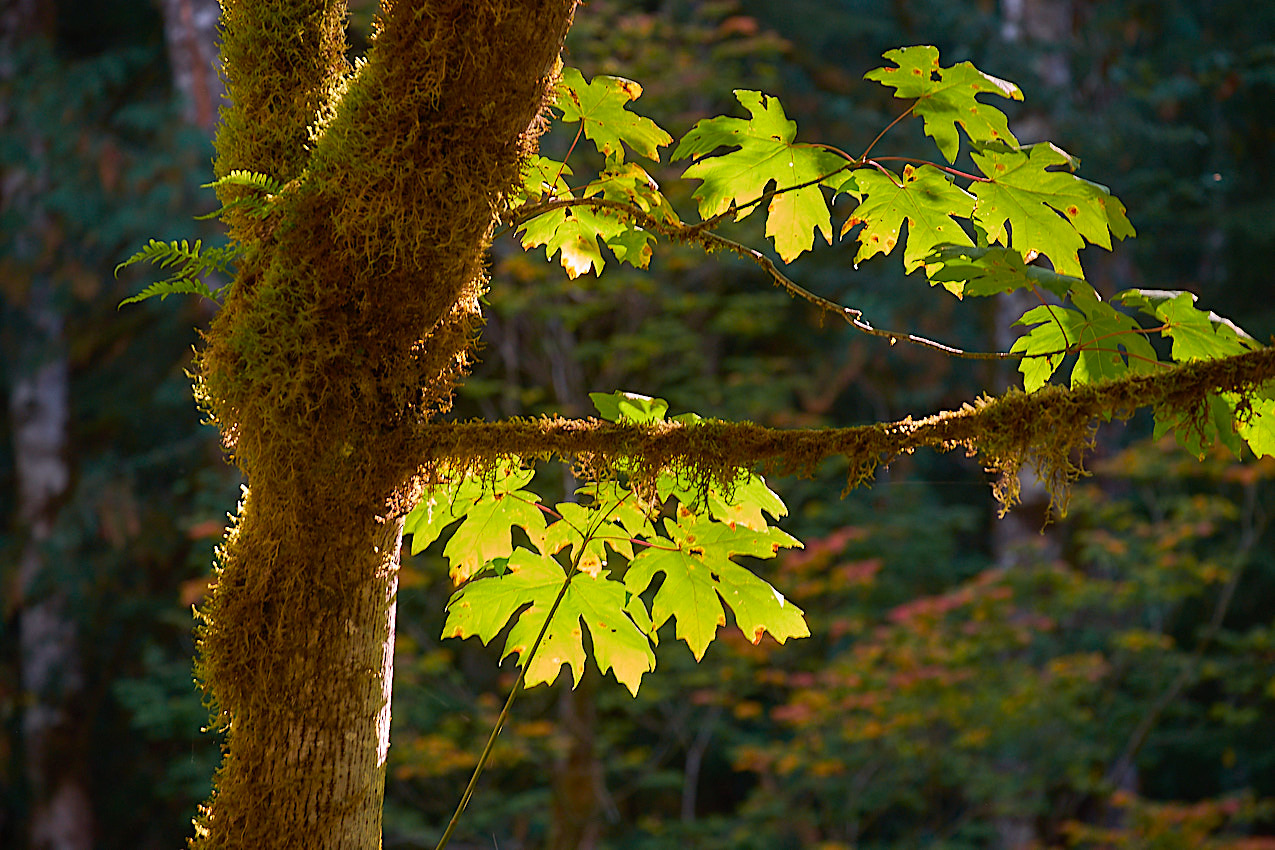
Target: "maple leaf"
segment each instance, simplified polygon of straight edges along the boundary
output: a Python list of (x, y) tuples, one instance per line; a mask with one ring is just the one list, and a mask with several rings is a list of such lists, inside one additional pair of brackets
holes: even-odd
[(756, 531), (764, 531), (769, 527), (763, 511), (776, 520), (788, 514), (787, 507), (779, 496), (766, 485), (764, 478), (746, 471), (739, 478), (727, 497), (715, 488), (710, 488), (708, 496), (708, 508), (713, 518), (732, 526), (737, 524)]
[(563, 178), (572, 175), (572, 169), (564, 163), (538, 155), (531, 155), (524, 166), (522, 174), (522, 183), (517, 193), (510, 201), (510, 206), (515, 207), (531, 199), (563, 197), (572, 197), (572, 190)]
[[(1158, 439), (1172, 430), (1177, 444), (1203, 461), (1210, 446), (1221, 444), (1238, 457), (1242, 451), (1241, 432), (1247, 426), (1236, 423), (1236, 397), (1232, 394), (1209, 393), (1198, 411), (1171, 409), (1156, 409), (1153, 437)], [(1275, 422), (1265, 419), (1265, 428), (1261, 428), (1262, 418), (1259, 414), (1258, 433), (1251, 433), (1258, 445), (1253, 450), (1259, 454), (1270, 449), (1271, 430)], [(1253, 408), (1256, 414), (1260, 407), (1260, 403)]]
[(418, 554), (434, 542), (448, 525), (464, 517), (476, 502), (486, 497), (515, 492), (529, 484), (535, 475), (534, 469), (525, 469), (515, 460), (497, 465), (489, 478), (467, 476), (448, 481), (426, 490), (421, 500), (405, 518), (403, 533), (412, 536), (411, 554)]
[[(849, 165), (846, 160), (819, 147), (795, 143), (797, 124), (788, 119), (778, 99), (756, 91), (736, 90), (736, 99), (752, 114), (750, 120), (725, 116), (700, 120), (680, 141), (671, 159), (694, 158), (682, 176), (703, 181), (693, 194), (702, 217), (709, 218), (736, 208), (735, 221), (747, 217), (759, 204), (745, 206), (763, 196), (772, 184), (779, 190), (829, 178)], [(781, 258), (788, 263), (812, 247), (816, 230), (830, 243), (832, 232), (828, 203), (818, 182), (803, 188), (776, 193), (769, 202), (766, 230)], [(707, 156), (722, 146), (738, 149), (716, 156)]]
[(675, 226), (682, 224), (665, 197), (661, 193), (656, 182), (644, 168), (636, 163), (626, 163), (609, 160), (597, 179), (588, 185), (584, 193), (585, 198), (601, 195), (605, 199), (632, 204), (663, 223)]
[(521, 526), (533, 539), (546, 528), (544, 516), (537, 504), (539, 496), (529, 491), (520, 490), (512, 492), (497, 493), (479, 500), (467, 512), (464, 519), (444, 548), (443, 554), (450, 561), (450, 576), (456, 585), (469, 579), (494, 559), (509, 556), (514, 550), (511, 533), (512, 526)]
[(802, 545), (777, 527), (759, 531), (683, 515), (684, 522), (663, 521), (667, 539), (658, 541), (631, 561), (623, 582), (635, 596), (647, 590), (658, 572), (665, 576), (654, 596), (651, 614), (654, 630), (672, 618), (676, 620), (676, 637), (685, 641), (696, 659), (700, 660), (719, 627), (726, 624), (723, 601), (733, 610), (737, 626), (755, 644), (766, 631), (782, 644), (789, 638), (809, 636), (803, 612), (762, 579), (732, 560), (734, 556), (772, 557), (780, 548)]
[(521, 548), (513, 552), (502, 574), (479, 577), (462, 587), (449, 600), (442, 638), (477, 636), (486, 645), (513, 619), (502, 657), (516, 653), (520, 664), (527, 664), (527, 657), (559, 593), (564, 593), (544, 638), (525, 671), (525, 686), (554, 682), (566, 663), (577, 686), (584, 669), (585, 653), (582, 639), (584, 628), (589, 630), (594, 658), (602, 674), (609, 671), (636, 696), (643, 674), (654, 669), (655, 657), (643, 628), (650, 626), (640, 601), (630, 597), (622, 583), (610, 579), (604, 570), (593, 576), (577, 572), (562, 591), (566, 576), (562, 567), (550, 557)]
[(606, 519), (607, 514), (596, 508), (583, 506), (577, 503), (567, 502), (555, 506), (562, 519), (547, 527), (541, 541), (543, 554), (549, 555), (568, 547), (580, 571), (596, 576), (607, 562), (605, 549), (608, 545), (614, 551), (629, 559), (634, 556), (631, 537), (623, 528)]
[(842, 229), (842, 237), (857, 224), (865, 225), (858, 235), (860, 248), (855, 258), (855, 264), (879, 254), (890, 254), (899, 240), (899, 234), (905, 218), (908, 224), (907, 243), (904, 252), (904, 269), (909, 273), (922, 265), (939, 245), (972, 245), (970, 238), (955, 220), (955, 216), (968, 217), (974, 206), (974, 197), (953, 184), (942, 171), (928, 164), (916, 168), (905, 166), (900, 183), (890, 176), (866, 169), (856, 173), (859, 188), (864, 197)]
[(988, 93), (1019, 101), (1024, 98), (1018, 86), (979, 71), (969, 61), (947, 68), (940, 67), (938, 49), (931, 46), (911, 46), (888, 51), (882, 57), (897, 64), (895, 68), (885, 67), (868, 72), (864, 77), (895, 89), (895, 98), (917, 99), (911, 110), (923, 120), (926, 134), (931, 137), (949, 162), (954, 162), (959, 152), (958, 126), (964, 129), (971, 141), (978, 143), (1001, 141), (1017, 146), (1018, 142), (1009, 130), (1006, 116), (999, 110), (976, 99), (977, 94)]
[(590, 398), (604, 420), (612, 422), (625, 422), (640, 424), (662, 421), (668, 409), (668, 402), (662, 399), (634, 393), (620, 391), (608, 394), (596, 392), (589, 393)]
[(1075, 160), (1050, 143), (1039, 143), (1021, 151), (992, 146), (972, 153), (972, 159), (989, 181), (975, 181), (969, 189), (978, 199), (973, 219), (986, 233), (988, 241), (1014, 248), (1024, 255), (1046, 255), (1060, 274), (1083, 276), (1078, 254), (1086, 240), (1111, 250), (1111, 236), (1121, 239), (1135, 235), (1122, 203), (1101, 185), (1087, 181), (1067, 171), (1047, 170), (1059, 166), (1071, 168)]
[(1196, 295), (1186, 291), (1178, 291), (1131, 289), (1117, 294), (1113, 300), (1136, 308), (1162, 322), (1164, 326), (1162, 334), (1172, 339), (1171, 356), (1178, 362), (1222, 357), (1241, 353), (1256, 346), (1251, 337), (1228, 320), (1195, 307)]
[(983, 248), (945, 245), (924, 260), (930, 283), (940, 283), (959, 296), (987, 296), (1038, 286), (1063, 298), (1077, 285), (1090, 286), (1083, 279), (1060, 274), (1048, 269), (1028, 264), (1018, 251), (1001, 247)]
[[(1256, 456), (1275, 456), (1275, 394), (1269, 391), (1250, 399), (1249, 415), (1241, 418), (1237, 426), (1238, 432)], [(1238, 457), (1240, 452), (1233, 450)]]
[(648, 506), (643, 504), (636, 494), (615, 480), (600, 482), (591, 482), (578, 489), (576, 493), (589, 499), (591, 508), (615, 523), (623, 527), (631, 538), (642, 536), (654, 536), (655, 532), (647, 513)]
[[(1043, 305), (1028, 311), (1015, 324), (1036, 326), (1011, 346), (1011, 351), (1021, 351), (1031, 355), (1068, 349), (1079, 353), (1071, 375), (1071, 386), (1118, 378), (1129, 372), (1147, 372), (1155, 367), (1158, 357), (1135, 320), (1099, 300), (1094, 292), (1078, 288), (1070, 295), (1075, 308)], [(1044, 357), (1026, 357), (1019, 363), (1026, 391), (1032, 392), (1046, 383), (1063, 359), (1062, 353)]]
[(551, 259), (555, 253), (560, 253), (560, 261), (570, 278), (577, 278), (593, 270), (600, 275), (605, 265), (598, 242), (599, 238), (608, 243), (630, 230), (630, 226), (621, 220), (618, 214), (604, 210), (581, 207), (565, 208), (555, 209), (530, 219), (520, 225), (522, 246), (528, 248), (544, 245), (547, 259)]
[(619, 77), (600, 75), (587, 83), (578, 69), (568, 67), (562, 70), (561, 85), (555, 105), (562, 113), (562, 121), (567, 123), (582, 122), (583, 132), (604, 156), (623, 161), (623, 143), (648, 159), (659, 161), (658, 148), (670, 144), (673, 138), (652, 120), (626, 110), (625, 106), (639, 97), (643, 91), (639, 83)]

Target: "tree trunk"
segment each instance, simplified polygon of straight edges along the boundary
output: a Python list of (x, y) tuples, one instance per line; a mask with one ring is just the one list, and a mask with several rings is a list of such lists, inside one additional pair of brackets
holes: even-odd
[(535, 142), (575, 0), (386, 2), (367, 62), (346, 76), (342, 4), (328, 0), (224, 0), (222, 49), (230, 103), (219, 132), (217, 174), (245, 168), (288, 183), (265, 219), (228, 213), (230, 232), (248, 249), (238, 275), (199, 355), (197, 392), (251, 486), (218, 557), (216, 585), (201, 614), (199, 671), (226, 737), (226, 755), (192, 847), (378, 848), (389, 725), (396, 579), (402, 519), (417, 494), (419, 467), (406, 448), (435, 412), (446, 408), (477, 331), (483, 259), (497, 213)]
[(19, 80), (18, 51), (23, 44), (52, 35), (55, 19), (55, 4), (18, 0), (0, 10), (0, 130), (22, 141), (28, 153), (28, 166), (4, 172), (0, 204), (19, 211), (27, 226), (7, 235), (9, 255), (28, 275), (28, 283), (12, 304), (13, 336), (3, 342), (10, 383), (9, 407), (17, 481), (17, 520), (20, 543), (17, 582), (18, 639), (23, 701), (22, 727), (24, 776), (29, 792), (28, 846), (41, 850), (86, 850), (94, 845), (94, 821), (88, 787), (87, 724), (79, 709), (84, 684), (76, 624), (69, 601), (66, 564), (51, 553), (58, 510), (70, 486), (68, 451), (69, 371), (63, 317), (54, 287), (41, 258), (53, 221), (42, 206), (49, 182), (46, 143), (5, 101), (4, 91)]

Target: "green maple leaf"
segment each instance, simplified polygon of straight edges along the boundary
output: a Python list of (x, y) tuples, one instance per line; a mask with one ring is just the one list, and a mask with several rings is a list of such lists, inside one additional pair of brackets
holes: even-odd
[[(654, 668), (655, 658), (644, 630), (651, 626), (641, 602), (628, 594), (623, 584), (611, 579), (604, 570), (596, 576), (579, 573), (572, 576), (543, 640), (526, 669), (525, 686), (555, 682), (564, 663), (570, 668), (575, 685), (579, 683), (585, 665), (584, 628), (588, 628), (595, 661), (603, 674), (609, 671), (636, 696), (643, 675)], [(519, 548), (511, 554), (504, 574), (483, 576), (468, 583), (454, 594), (448, 604), (443, 638), (478, 636), (486, 645), (513, 619), (502, 657), (516, 652), (520, 664), (526, 664), (528, 654), (567, 578), (563, 568), (552, 558)]]
[[(750, 120), (724, 116), (700, 120), (680, 141), (671, 159), (690, 157), (697, 160), (684, 171), (684, 177), (703, 181), (693, 194), (702, 217), (709, 218), (736, 208), (736, 221), (748, 216), (759, 205), (745, 206), (763, 196), (772, 183), (777, 190), (827, 178), (849, 165), (846, 160), (819, 147), (795, 143), (797, 124), (788, 119), (778, 99), (756, 91), (736, 90), (736, 99), (752, 114)], [(786, 263), (812, 248), (815, 230), (830, 243), (832, 232), (828, 203), (818, 182), (800, 189), (778, 193), (771, 198), (768, 209), (766, 233)], [(738, 149), (716, 156), (708, 155), (722, 146)]]
[(522, 527), (534, 541), (545, 528), (544, 516), (537, 504), (539, 496), (529, 491), (522, 490), (508, 493), (500, 493), (481, 499), (472, 506), (442, 552), (450, 560), (450, 574), (455, 584), (465, 582), (492, 560), (508, 556), (514, 551), (511, 530), (514, 525)]
[(972, 158), (989, 182), (975, 181), (969, 190), (978, 198), (973, 220), (985, 231), (988, 241), (1012, 247), (1026, 256), (1045, 255), (1058, 273), (1083, 277), (1078, 253), (1087, 241), (1111, 250), (1111, 236), (1121, 239), (1135, 235), (1122, 203), (1103, 186), (1085, 180), (1067, 171), (1047, 170), (1059, 166), (1071, 169), (1075, 160), (1052, 144), (1040, 143), (1026, 149), (988, 148), (972, 153)]
[(556, 209), (530, 219), (521, 225), (523, 248), (529, 248), (544, 245), (547, 259), (551, 259), (555, 253), (560, 253), (560, 261), (570, 278), (574, 279), (592, 270), (600, 275), (605, 265), (598, 242), (599, 238), (608, 243), (630, 230), (630, 226), (621, 220), (618, 214), (602, 209), (576, 207)]
[(563, 177), (572, 175), (572, 169), (564, 163), (538, 155), (531, 155), (524, 166), (522, 184), (514, 198), (510, 202), (510, 207), (515, 207), (531, 199), (550, 198), (564, 198), (572, 196), (572, 190)]
[(898, 243), (900, 231), (905, 220), (908, 224), (907, 243), (904, 252), (904, 270), (909, 273), (922, 265), (939, 245), (972, 245), (970, 238), (955, 220), (955, 216), (968, 217), (974, 206), (974, 197), (952, 184), (945, 174), (933, 166), (923, 165), (915, 169), (910, 165), (905, 167), (901, 182), (875, 171), (865, 170), (856, 173), (859, 188), (864, 197), (842, 229), (843, 236), (857, 224), (865, 224), (858, 236), (860, 248), (855, 258), (855, 264), (879, 254), (890, 254)]
[(412, 535), (411, 554), (418, 554), (436, 540), (447, 526), (465, 516), (478, 500), (519, 491), (535, 477), (534, 469), (525, 469), (515, 460), (497, 465), (489, 478), (474, 476), (457, 477), (449, 482), (445, 481), (425, 492), (421, 500), (405, 518), (403, 533)]
[(607, 562), (605, 549), (607, 545), (614, 551), (629, 559), (634, 556), (631, 536), (617, 524), (606, 519), (607, 513), (593, 507), (585, 507), (577, 503), (568, 502), (557, 505), (556, 509), (562, 519), (547, 527), (542, 539), (542, 550), (547, 556), (569, 547), (573, 561), (581, 572), (596, 576)]
[(654, 536), (655, 531), (647, 512), (648, 506), (644, 505), (630, 489), (615, 481), (590, 482), (577, 490), (578, 494), (590, 500), (590, 508), (623, 528), (630, 538), (645, 536)]
[(1241, 353), (1256, 346), (1252, 338), (1228, 320), (1195, 307), (1196, 295), (1185, 291), (1147, 290), (1130, 289), (1117, 294), (1113, 300), (1136, 308), (1162, 322), (1164, 326), (1162, 333), (1172, 339), (1171, 356), (1178, 362), (1216, 358)]
[(939, 51), (933, 46), (913, 46), (891, 50), (882, 56), (899, 67), (884, 67), (870, 72), (864, 77), (895, 89), (895, 96), (902, 99), (917, 99), (911, 110), (923, 119), (926, 134), (932, 138), (949, 162), (954, 162), (959, 151), (958, 126), (964, 129), (968, 137), (975, 143), (1002, 141), (1017, 146), (1018, 142), (1009, 130), (1006, 117), (1001, 111), (976, 99), (977, 94), (988, 93), (1014, 100), (1023, 100), (1022, 91), (1014, 84), (983, 73), (966, 61), (945, 69), (939, 65)]
[(665, 577), (655, 594), (651, 615), (654, 630), (672, 618), (676, 620), (676, 637), (685, 641), (698, 661), (719, 628), (726, 623), (723, 602), (732, 609), (737, 625), (754, 644), (768, 631), (778, 642), (809, 635), (803, 612), (762, 579), (732, 560), (734, 556), (772, 557), (781, 548), (802, 545), (777, 527), (759, 531), (683, 515), (684, 522), (664, 521), (667, 540), (659, 540), (632, 560), (624, 577), (625, 586), (636, 596), (646, 590), (659, 572)]
[(1039, 287), (1063, 298), (1079, 284), (1088, 285), (1083, 279), (1059, 274), (1048, 269), (1028, 264), (1017, 250), (999, 247), (982, 248), (959, 246), (943, 246), (924, 260), (930, 283), (941, 283), (960, 296), (988, 296), (1028, 288)]
[(766, 485), (763, 477), (745, 471), (740, 477), (728, 498), (715, 488), (711, 488), (708, 495), (708, 508), (714, 518), (731, 526), (740, 525), (755, 531), (765, 531), (769, 526), (763, 512), (778, 520), (788, 513), (787, 507), (779, 496)]
[(592, 82), (586, 82), (578, 69), (564, 68), (561, 77), (561, 86), (555, 105), (562, 113), (562, 121), (567, 123), (582, 122), (584, 136), (593, 142), (605, 157), (623, 160), (623, 143), (648, 159), (659, 161), (658, 148), (672, 143), (672, 137), (652, 120), (625, 110), (626, 105), (640, 96), (643, 90), (638, 83), (618, 77), (601, 75), (595, 77)]
[[(1199, 412), (1156, 409), (1153, 436), (1157, 439), (1172, 430), (1179, 446), (1203, 460), (1210, 446), (1220, 443), (1238, 457), (1242, 449), (1241, 433), (1247, 426), (1236, 422), (1236, 397), (1231, 394), (1209, 393)], [(1259, 416), (1256, 433), (1250, 432), (1258, 440), (1254, 452), (1260, 454), (1258, 447), (1269, 452), (1271, 432), (1274, 422)], [(1254, 405), (1254, 413), (1258, 411), (1260, 405)]]
[[(1011, 351), (1022, 351), (1031, 355), (1068, 349), (1079, 353), (1071, 377), (1071, 386), (1123, 377), (1129, 370), (1138, 373), (1152, 371), (1159, 359), (1135, 320), (1099, 300), (1091, 290), (1077, 288), (1070, 294), (1075, 308), (1042, 305), (1025, 313), (1015, 324), (1036, 326), (1011, 346)], [(1024, 358), (1020, 363), (1026, 391), (1032, 392), (1045, 384), (1063, 359), (1061, 353), (1048, 356)]]
[(675, 226), (680, 225), (680, 220), (665, 197), (661, 193), (656, 182), (644, 168), (636, 163), (626, 163), (608, 160), (607, 165), (596, 180), (589, 184), (584, 193), (585, 197), (601, 196), (606, 199), (631, 204), (664, 223)]
[(1275, 390), (1269, 390), (1265, 393), (1261, 393), (1251, 400), (1251, 411), (1249, 416), (1240, 420), (1237, 427), (1238, 432), (1256, 456), (1275, 456)]
[(635, 393), (619, 391), (612, 393), (593, 392), (588, 394), (604, 420), (612, 422), (627, 422), (635, 424), (646, 424), (663, 420), (668, 409), (668, 402), (661, 399)]
[[(678, 226), (682, 223), (660, 191), (658, 185), (645, 169), (635, 163), (626, 163), (608, 160), (607, 167), (584, 191), (584, 197), (600, 196), (605, 199), (633, 205), (665, 224)], [(604, 242), (618, 260), (640, 268), (647, 268), (653, 253), (651, 245), (655, 240), (655, 234), (645, 230), (622, 215), (617, 219), (625, 225), (619, 234), (605, 236)]]

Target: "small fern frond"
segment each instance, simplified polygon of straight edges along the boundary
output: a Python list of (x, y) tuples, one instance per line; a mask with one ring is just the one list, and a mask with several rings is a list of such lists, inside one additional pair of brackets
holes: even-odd
[(162, 269), (175, 269), (174, 273), (166, 280), (152, 284), (138, 294), (122, 301), (119, 307), (158, 295), (163, 299), (172, 294), (195, 294), (214, 299), (219, 290), (211, 290), (201, 279), (210, 273), (228, 273), (243, 250), (235, 243), (203, 250), (201, 239), (192, 244), (185, 240), (164, 243), (151, 239), (149, 244), (116, 267), (115, 274), (125, 267), (141, 262), (148, 262)]
[(213, 182), (202, 184), (203, 188), (219, 188), (225, 186), (232, 186), (251, 190), (260, 194), (246, 194), (236, 198), (213, 212), (200, 216), (196, 216), (196, 220), (204, 220), (219, 217), (232, 210), (244, 210), (246, 214), (255, 218), (262, 219), (271, 213), (273, 197), (283, 190), (283, 184), (268, 175), (242, 170), (235, 170)]
[(219, 188), (223, 186), (235, 186), (256, 190), (268, 195), (275, 195), (282, 191), (283, 185), (277, 180), (264, 174), (242, 170), (234, 170), (215, 181), (203, 185), (204, 188)]
[(179, 277), (175, 277), (162, 281), (153, 283), (138, 294), (121, 301), (117, 309), (125, 305), (142, 301), (158, 295), (164, 301), (168, 295), (177, 294), (196, 294), (215, 301), (223, 286), (215, 290), (210, 288), (199, 279)]

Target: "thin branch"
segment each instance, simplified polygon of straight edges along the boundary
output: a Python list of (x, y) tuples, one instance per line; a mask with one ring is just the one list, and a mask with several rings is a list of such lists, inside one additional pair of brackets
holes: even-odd
[(727, 250), (758, 265), (771, 277), (773, 282), (793, 296), (806, 301), (823, 311), (836, 316), (863, 333), (889, 340), (892, 345), (902, 341), (958, 358), (981, 360), (1016, 360), (1025, 357), (1042, 357), (1065, 353), (1065, 350), (1028, 354), (1021, 352), (986, 352), (968, 351), (911, 333), (876, 328), (864, 318), (860, 310), (842, 305), (812, 293), (781, 272), (772, 260), (757, 250), (717, 234), (706, 228), (707, 221), (692, 225), (671, 225), (654, 217), (632, 204), (600, 198), (572, 198), (547, 201), (516, 209), (511, 226), (559, 208), (584, 207), (611, 209), (630, 217), (642, 227), (675, 241), (696, 244), (708, 252)]

